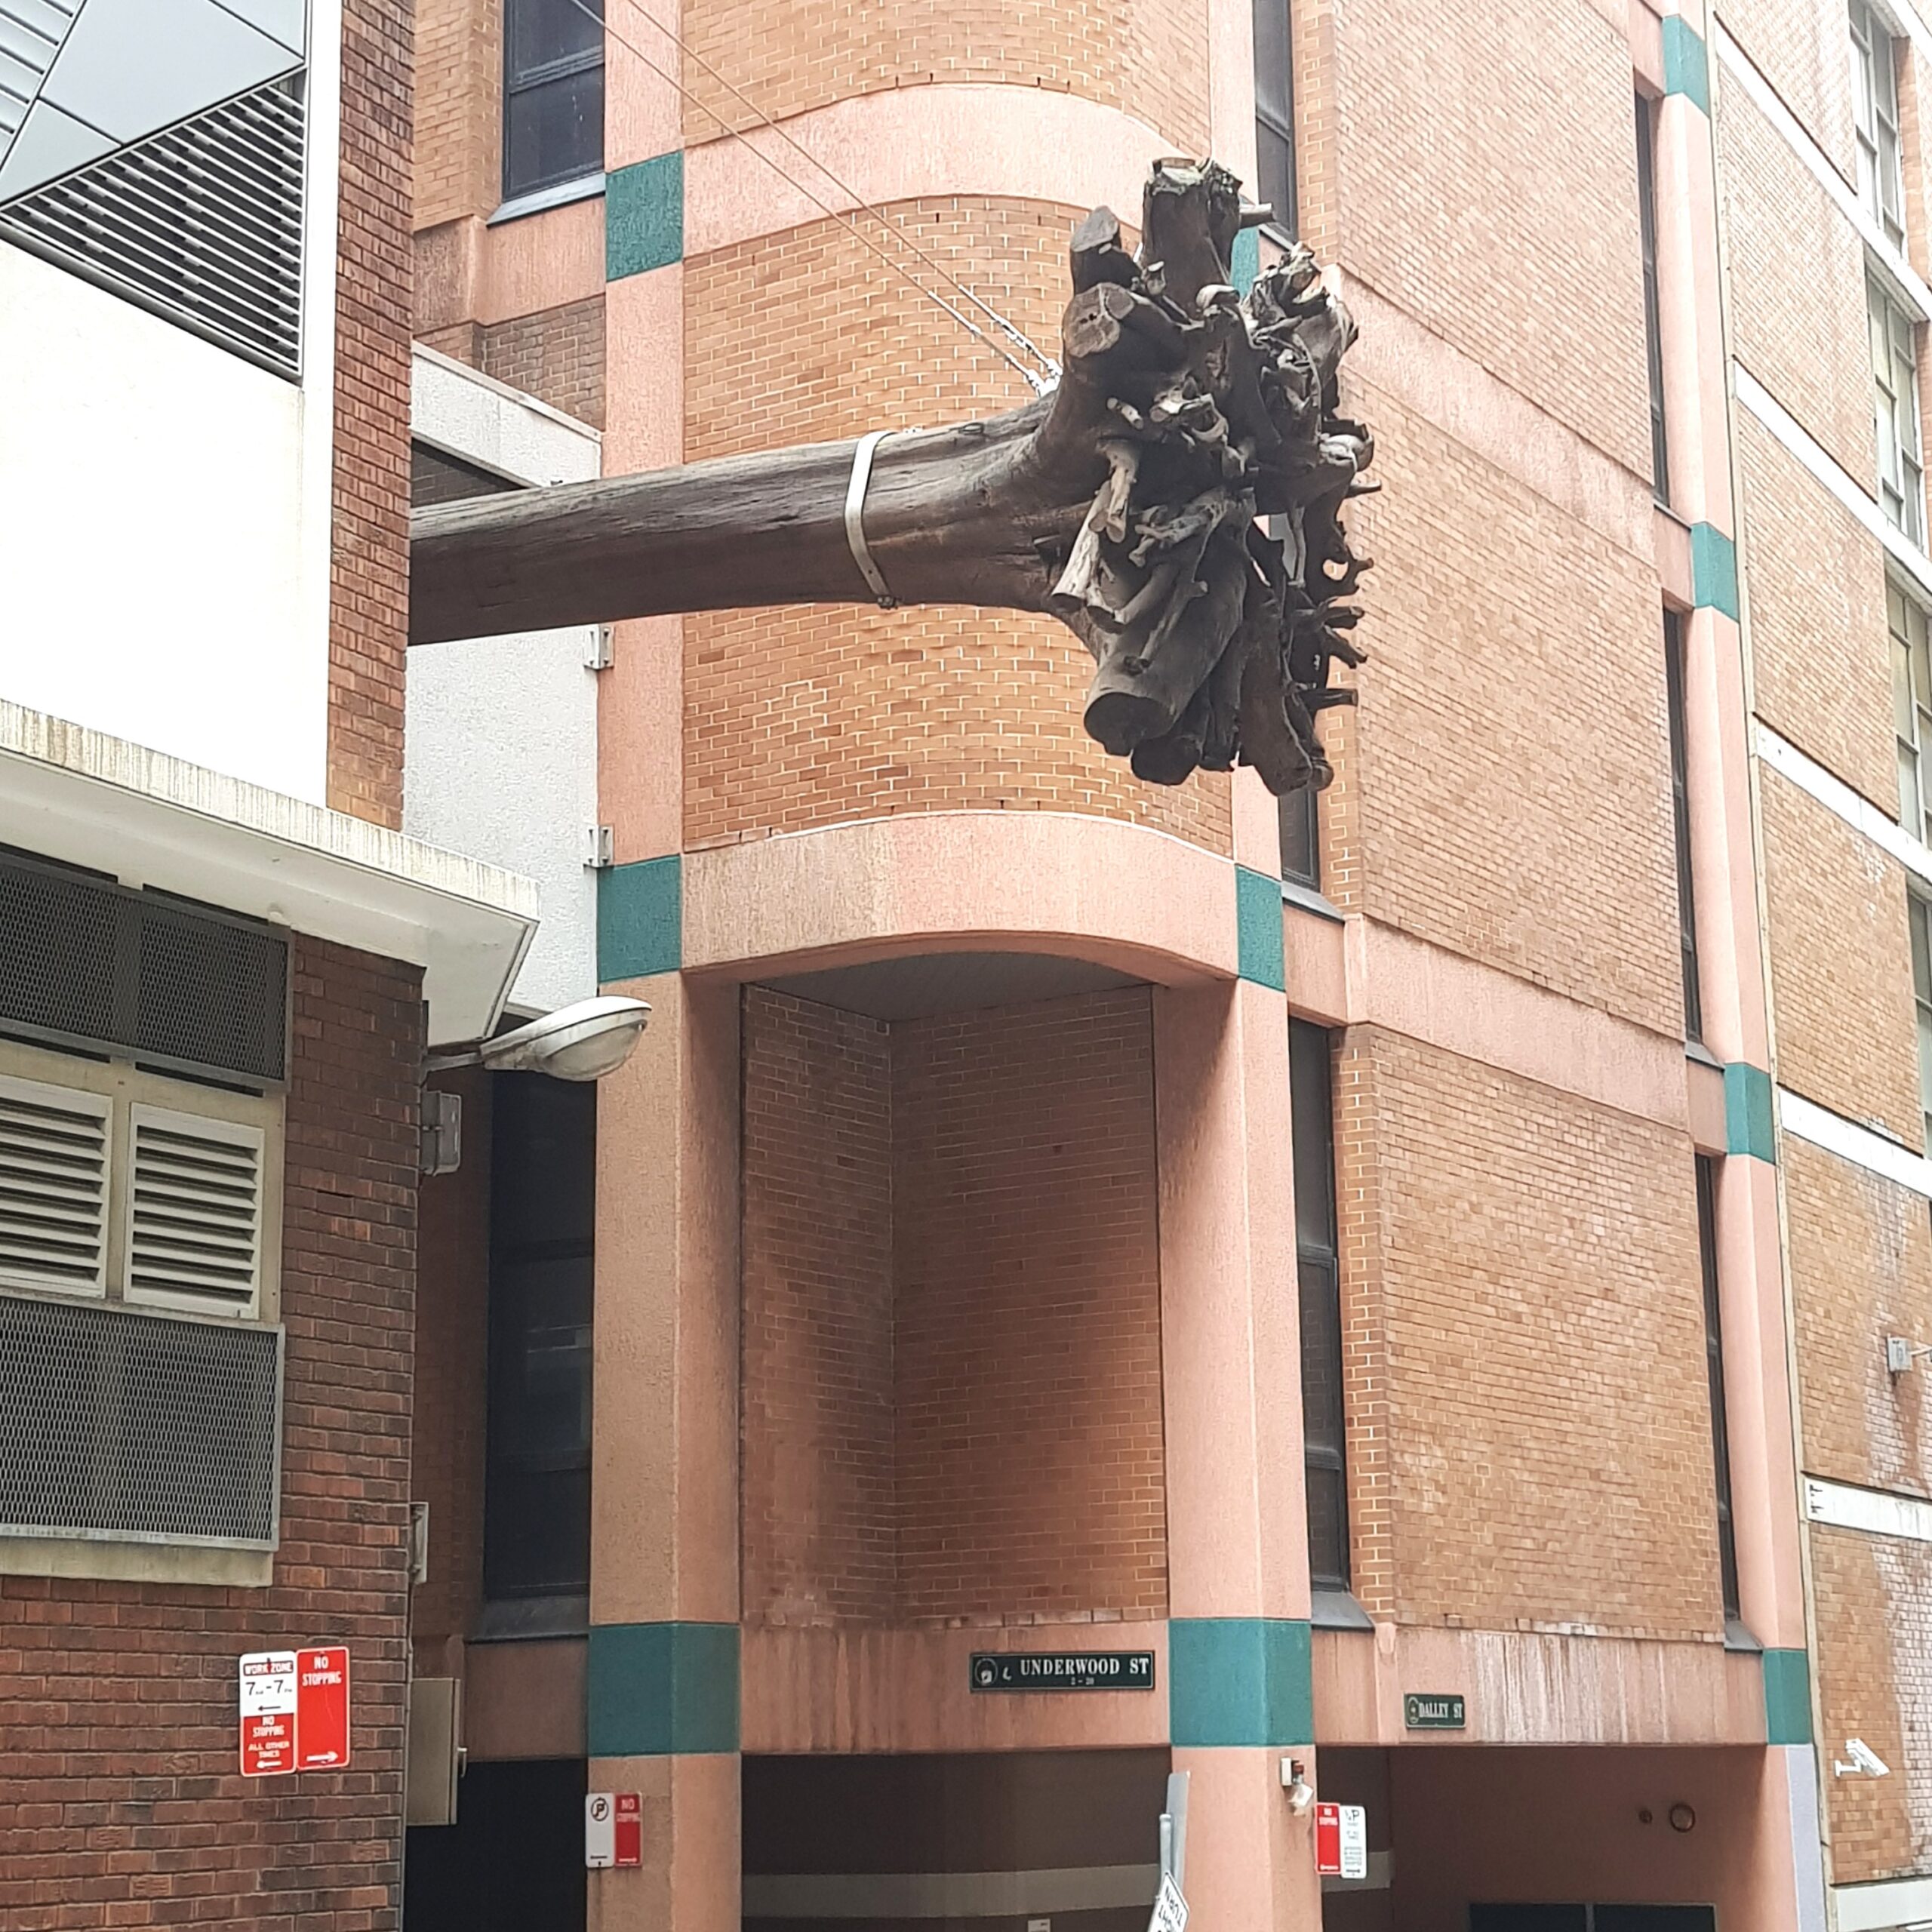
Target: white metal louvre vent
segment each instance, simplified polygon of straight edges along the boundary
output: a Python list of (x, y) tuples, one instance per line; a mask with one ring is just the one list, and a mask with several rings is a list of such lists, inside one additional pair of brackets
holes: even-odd
[(0, 1282), (97, 1295), (105, 1292), (111, 1105), (103, 1097), (0, 1075)]
[(0, 1296), (0, 1535), (92, 1537), (273, 1548), (277, 1528), (281, 1334), (276, 1328), (171, 1318), (97, 1303)]
[(304, 118), (302, 77), (297, 74), (266, 85), (20, 198), (0, 213), (0, 233), (291, 378), (300, 374)]
[(131, 1158), (128, 1190), (127, 1298), (131, 1301), (198, 1307), (232, 1315), (254, 1312), (260, 1287), (265, 1134), (257, 1128), (135, 1103), (130, 1109)]

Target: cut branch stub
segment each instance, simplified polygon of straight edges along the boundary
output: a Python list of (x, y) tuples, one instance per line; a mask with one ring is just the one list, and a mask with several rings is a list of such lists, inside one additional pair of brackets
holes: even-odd
[(1339, 415), (1337, 371), (1355, 331), (1343, 306), (1320, 285), (1312, 257), (1299, 246), (1260, 275), (1245, 301), (1232, 286), (1231, 252), (1241, 223), (1238, 182), (1216, 164), (1158, 163), (1146, 188), (1139, 253), (1129, 256), (1112, 211), (1097, 209), (1076, 230), (1070, 256), (1075, 294), (1063, 323), (1066, 379), (1038, 437), (1063, 453), (1075, 439), (1050, 418), (1077, 412), (1105, 469), (1049, 595), (1048, 606), (1084, 639), (1097, 663), (1084, 713), (1088, 733), (1147, 780), (1173, 785), (1198, 769), (1251, 764), (1276, 793), (1330, 781), (1315, 715), (1354, 694), (1328, 685), (1331, 663), (1359, 664), (1363, 654), (1343, 634), (1360, 614), (1344, 605), (1369, 561), (1350, 551), (1340, 515), (1374, 454), (1367, 430)]

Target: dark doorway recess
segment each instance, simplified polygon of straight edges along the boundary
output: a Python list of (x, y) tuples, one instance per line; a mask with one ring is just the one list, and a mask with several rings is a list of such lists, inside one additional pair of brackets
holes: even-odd
[(450, 1826), (412, 1828), (407, 1834), (404, 1921), (413, 1932), (578, 1932), (585, 1923), (586, 1893), (583, 1833), (587, 1764), (581, 1759), (474, 1763), (460, 1782), (457, 1823)]

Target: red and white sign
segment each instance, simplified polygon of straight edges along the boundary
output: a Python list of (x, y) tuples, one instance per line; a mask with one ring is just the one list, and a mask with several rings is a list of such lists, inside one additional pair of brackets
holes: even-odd
[(641, 1868), (642, 1861), (641, 1795), (635, 1792), (614, 1793), (615, 1814), (615, 1866), (619, 1869)]
[(1318, 1802), (1315, 1807), (1316, 1867), (1318, 1875), (1360, 1879), (1367, 1876), (1366, 1817), (1364, 1807)]
[(311, 1769), (340, 1768), (349, 1758), (349, 1666), (346, 1647), (331, 1646), (245, 1654), (239, 1666), (240, 1770), (245, 1777), (271, 1776)]
[(641, 1795), (635, 1792), (592, 1792), (586, 1795), (585, 1813), (585, 1860), (587, 1869), (637, 1868), (641, 1866)]
[(294, 1771), (296, 1761), (296, 1653), (284, 1651), (252, 1654), (241, 1657), (239, 1669), (240, 1770), (246, 1777), (273, 1775)]
[(347, 1765), (350, 1755), (350, 1688), (349, 1652), (346, 1646), (323, 1646), (297, 1651), (297, 1770), (338, 1768)]

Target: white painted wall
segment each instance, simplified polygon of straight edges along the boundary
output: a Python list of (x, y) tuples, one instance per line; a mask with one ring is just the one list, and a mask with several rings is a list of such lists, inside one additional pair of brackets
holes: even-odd
[[(582, 628), (411, 648), (406, 680), (405, 826), (407, 833), (537, 879), (541, 889), (541, 924), (509, 998), (515, 1008), (546, 1011), (595, 992), (595, 875), (585, 864), (587, 835), (597, 820), (596, 674), (585, 665), (593, 632)], [(418, 439), (517, 481), (533, 484), (588, 479), (598, 474), (601, 447), (596, 432), (541, 403), (419, 346), (413, 378), (412, 426)]]
[[(313, 801), (325, 795), (328, 408), (323, 402), (319, 450), (305, 448), (305, 395), (295, 386), (20, 249), (0, 242), (0, 697)], [(304, 529), (304, 460), (322, 483), (320, 532)]]

